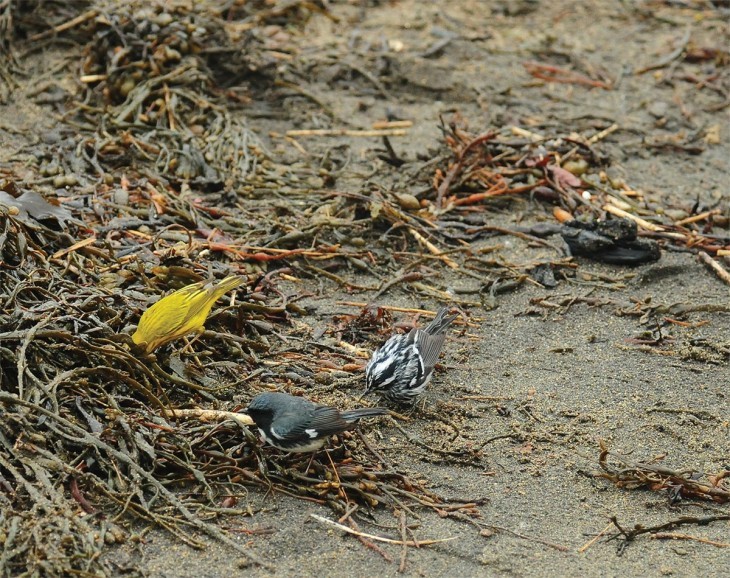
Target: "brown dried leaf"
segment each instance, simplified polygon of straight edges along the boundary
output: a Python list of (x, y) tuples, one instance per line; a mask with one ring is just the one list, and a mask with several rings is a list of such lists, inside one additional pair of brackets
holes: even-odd
[(562, 187), (566, 187), (577, 188), (581, 186), (581, 180), (572, 173), (565, 169), (556, 165), (548, 165), (548, 168), (551, 172), (555, 181)]
[(0, 191), (0, 204), (17, 208), (19, 212), (17, 216), (18, 220), (28, 225), (35, 224), (29, 220), (31, 218), (36, 220), (55, 219), (61, 226), (65, 227), (67, 222), (72, 222), (76, 224), (83, 224), (74, 218), (70, 211), (64, 207), (52, 204), (35, 191), (26, 191), (16, 199), (4, 191)]

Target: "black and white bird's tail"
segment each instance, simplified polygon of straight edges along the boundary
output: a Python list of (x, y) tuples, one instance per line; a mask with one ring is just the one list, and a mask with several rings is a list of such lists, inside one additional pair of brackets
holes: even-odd
[(383, 415), (387, 415), (391, 412), (384, 408), (361, 408), (361, 409), (342, 411), (340, 414), (343, 420), (349, 423), (353, 423), (364, 417), (371, 417)]
[(444, 332), (459, 315), (453, 315), (447, 316), (448, 311), (451, 309), (451, 306), (447, 306), (439, 309), (435, 317), (423, 330), (430, 335), (437, 335)]

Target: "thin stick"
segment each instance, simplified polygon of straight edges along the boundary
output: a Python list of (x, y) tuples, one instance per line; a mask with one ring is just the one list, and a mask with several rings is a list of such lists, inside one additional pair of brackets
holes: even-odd
[(428, 250), (431, 254), (440, 258), (448, 266), (453, 269), (458, 269), (459, 265), (447, 256), (442, 251), (424, 237), (417, 231), (413, 229), (409, 229), (409, 231), (414, 238)]
[(401, 539), (403, 543), (402, 548), (400, 560), (400, 564), (398, 570), (399, 573), (404, 573), (406, 569), (407, 551), (408, 547), (407, 540), (407, 535), (406, 514), (404, 510), (401, 510), (399, 518), (400, 531), (401, 535)]
[(574, 84), (602, 88), (606, 90), (611, 90), (611, 86), (605, 82), (592, 79), (582, 74), (569, 70), (555, 66), (536, 62), (523, 62), (523, 65), (529, 74), (539, 79), (549, 82), (553, 82), (567, 84)]
[(447, 542), (455, 540), (457, 537), (453, 537), (442, 539), (411, 541), (397, 540), (358, 531), (316, 514), (310, 514), (310, 516), (321, 523), (333, 526), (347, 533), (380, 542), (401, 545), (405, 544), (413, 546), (431, 545), (434, 544)]
[(410, 434), (404, 429), (394, 420), (393, 424), (404, 436), (409, 442), (419, 446), (432, 452), (444, 455), (459, 457), (467, 457), (467, 451), (455, 451), (443, 450), (428, 445)]
[[(485, 401), (494, 401), (513, 400), (514, 398), (507, 396), (499, 396), (477, 395), (465, 395), (452, 398), (456, 401), (466, 400)], [(469, 368), (472, 369), (478, 369), (484, 371), (488, 371), (489, 369), (485, 367), (478, 368)]]
[[(416, 290), (428, 294), (433, 295), (445, 301), (450, 301), (448, 300), (457, 301), (452, 294), (438, 289), (429, 285), (417, 281), (413, 281), (411, 285)], [(469, 303), (460, 299), (459, 303)], [(475, 305), (479, 305), (477, 302)]]
[(522, 128), (517, 126), (511, 126), (510, 129), (513, 135), (529, 139), (534, 142), (545, 140), (545, 137), (542, 135)]
[[(343, 486), (335, 465), (329, 452), (325, 451), (328, 458), (333, 469), (333, 472), (337, 485), (338, 494), (344, 499), (346, 504), (350, 503), (349, 497), (347, 495)], [(312, 459), (314, 456), (313, 452)]]
[(603, 139), (607, 136), (619, 129), (619, 125), (615, 123), (604, 129), (600, 131), (588, 139), (587, 142), (589, 144), (594, 144)]
[[(390, 470), (393, 470), (393, 467), (391, 463), (374, 448), (363, 434), (358, 427), (355, 432), (363, 443), (367, 450), (371, 452), (379, 461), (379, 462), (385, 466)], [(344, 521), (341, 518), (340, 522)]]
[(691, 34), (691, 28), (688, 26), (686, 30), (675, 49), (671, 52), (653, 64), (648, 65), (644, 67), (638, 68), (634, 71), (634, 74), (640, 75), (650, 71), (665, 67), (673, 61), (679, 58), (685, 51), (690, 40)]
[(67, 254), (92, 244), (97, 240), (96, 236), (92, 236), (85, 239), (79, 241), (68, 247), (59, 250), (51, 256), (51, 259), (57, 259)]
[(413, 120), (400, 120), (398, 121), (377, 121), (372, 124), (372, 129), (378, 130), (387, 129), (392, 129), (399, 128), (403, 129), (413, 127)]
[(651, 536), (652, 539), (664, 539), (687, 540), (691, 540), (706, 544), (712, 545), (721, 548), (726, 548), (730, 547), (730, 543), (724, 542), (720, 542), (701, 537), (698, 537), (690, 535), (677, 533), (656, 533)]
[(714, 272), (720, 280), (729, 285), (730, 285), (730, 273), (718, 262), (708, 255), (709, 254), (701, 250), (698, 254), (698, 258)]
[(255, 424), (249, 415), (233, 412), (218, 410), (211, 410), (194, 408), (192, 409), (170, 409), (165, 411), (164, 414), (166, 417), (188, 419), (188, 418), (197, 419), (201, 421), (209, 421), (218, 422), (228, 420), (233, 420), (243, 426), (250, 426)]
[(578, 553), (582, 553), (586, 551), (591, 547), (603, 536), (612, 528), (615, 526), (611, 521), (605, 528), (589, 541), (580, 548), (578, 549)]
[(359, 130), (353, 129), (305, 129), (303, 130), (290, 130), (285, 133), (287, 137), (318, 136), (339, 136), (362, 137), (400, 136), (406, 136), (409, 132), (404, 129)]
[(353, 503), (346, 511), (338, 520), (338, 523), (342, 523), (346, 521), (358, 508), (360, 506), (356, 503)]
[[(363, 535), (356, 535), (357, 539), (367, 548), (372, 550), (376, 552), (387, 561), (390, 563), (394, 562), (387, 552), (386, 552), (375, 543)], [(347, 520), (350, 529), (356, 532), (360, 532), (359, 526), (355, 520), (350, 516)]]
[(410, 272), (405, 274), (391, 280), (383, 284), (379, 290), (373, 295), (372, 299), (375, 300), (378, 298), (393, 286), (399, 283), (404, 282), (406, 283), (423, 279), (423, 274), (416, 272)]
[(616, 216), (627, 218), (636, 222), (640, 226), (645, 229), (656, 232), (660, 232), (664, 231), (664, 228), (634, 215), (613, 205), (607, 204), (602, 207), (604, 211), (611, 213)]
[(108, 74), (92, 74), (90, 75), (84, 75), (79, 78), (80, 82), (85, 83), (92, 83), (102, 81), (108, 78)]
[(32, 42), (51, 36), (54, 34), (70, 29), (86, 21), (96, 17), (98, 14), (98, 10), (91, 10), (74, 18), (64, 23), (50, 29), (31, 36), (28, 40)]
[[(406, 308), (402, 307), (381, 305), (380, 308), (385, 310), (406, 313), (411, 313), (425, 315), (435, 317), (436, 312), (422, 309)], [(336, 304), (354, 307), (366, 307), (370, 303), (362, 302), (338, 301)]]
[(699, 214), (676, 221), (675, 221), (674, 225), (679, 226), (694, 223), (698, 221), (704, 220), (712, 216), (720, 214), (722, 212), (718, 209), (713, 210), (709, 210)]
[(562, 552), (567, 552), (571, 550), (567, 547), (559, 544), (556, 544), (540, 538), (527, 536), (506, 528), (498, 526), (490, 525), (486, 526), (494, 530), (499, 531), (505, 532), (518, 538), (539, 543)]

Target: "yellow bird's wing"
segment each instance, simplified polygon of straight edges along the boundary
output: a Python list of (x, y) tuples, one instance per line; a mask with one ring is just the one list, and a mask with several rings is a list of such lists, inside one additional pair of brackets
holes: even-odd
[(190, 304), (197, 294), (204, 294), (204, 282), (189, 285), (162, 298), (146, 310), (141, 317), (136, 331), (132, 337), (133, 342), (138, 344), (147, 343), (147, 351), (151, 351), (163, 343), (179, 336), (180, 331), (189, 317)]
[(240, 276), (232, 276), (226, 278), (216, 285), (212, 283), (200, 282), (185, 287), (161, 299), (147, 310), (142, 316), (137, 330), (131, 339), (136, 343), (146, 343), (146, 350), (149, 352), (167, 342), (195, 331), (201, 331), (213, 305), (223, 294), (239, 286), (245, 279)]

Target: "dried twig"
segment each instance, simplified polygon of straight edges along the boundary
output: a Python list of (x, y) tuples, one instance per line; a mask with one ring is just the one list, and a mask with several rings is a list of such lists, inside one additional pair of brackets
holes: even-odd
[(453, 269), (458, 269), (459, 265), (447, 256), (432, 243), (417, 231), (409, 227), (409, 231), (414, 238), (429, 251), (432, 255), (436, 256), (444, 262), (448, 266)]
[(286, 132), (286, 137), (317, 136), (339, 136), (362, 137), (402, 136), (406, 136), (409, 132), (402, 128), (393, 128), (389, 129), (358, 130), (352, 129), (313, 129), (291, 130)]
[(650, 537), (654, 539), (689, 540), (695, 541), (697, 542), (710, 545), (721, 548), (730, 548), (730, 542), (721, 542), (701, 537), (678, 533), (671, 533), (657, 532)]
[(580, 548), (578, 549), (578, 553), (583, 553), (589, 549), (592, 546), (615, 525), (611, 522), (602, 530)]
[(675, 49), (655, 63), (643, 67), (637, 68), (633, 74), (640, 75), (650, 71), (665, 67), (672, 62), (680, 57), (686, 49), (691, 37), (691, 27), (688, 26), (678, 43)]
[(35, 42), (75, 27), (87, 21), (97, 17), (99, 13), (96, 9), (92, 9), (64, 23), (34, 35), (27, 39), (30, 42)]
[(564, 552), (570, 551), (570, 548), (563, 545), (554, 543), (540, 538), (528, 536), (506, 528), (489, 524), (484, 525), (484, 527), (490, 528), (496, 531), (504, 532), (521, 539), (539, 543), (559, 551)]
[(645, 220), (614, 205), (610, 204), (605, 204), (602, 209), (616, 216), (629, 219), (634, 221), (643, 228), (651, 231), (660, 232), (666, 230), (660, 226)]
[(316, 514), (310, 514), (311, 517), (321, 523), (333, 526), (347, 533), (357, 536), (361, 536), (376, 541), (391, 544), (417, 546), (415, 547), (430, 545), (452, 541), (456, 539), (455, 537), (440, 539), (423, 540), (415, 541), (399, 540), (388, 538), (354, 530), (353, 529), (323, 517)]
[(687, 525), (693, 525), (704, 526), (717, 521), (726, 521), (730, 520), (730, 514), (717, 515), (701, 517), (685, 516), (660, 524), (652, 526), (646, 526), (638, 524), (632, 529), (628, 530), (622, 527), (618, 522), (614, 515), (611, 519), (612, 523), (618, 530), (620, 535), (624, 537), (627, 542), (633, 541), (637, 537), (644, 534), (654, 534), (663, 530), (668, 530)]
[(722, 481), (729, 477), (729, 473), (725, 471), (713, 476), (705, 476), (708, 481), (703, 481), (691, 471), (677, 471), (660, 465), (644, 463), (637, 463), (633, 464), (621, 461), (622, 468), (617, 468), (611, 465), (608, 460), (610, 453), (605, 443), (601, 441), (601, 451), (599, 459), (599, 464), (603, 471), (593, 475), (610, 480), (619, 487), (635, 488), (642, 487), (647, 487), (655, 491), (669, 489), (676, 492), (683, 497), (708, 500), (720, 503), (730, 503), (730, 489), (723, 485)]
[(401, 553), (400, 562), (398, 570), (401, 573), (405, 572), (406, 568), (406, 563), (408, 547), (407, 537), (407, 533), (406, 512), (403, 510), (401, 510), (399, 516), (399, 524), (402, 544), (402, 548)]
[[(406, 313), (410, 313), (435, 317), (436, 313), (430, 310), (409, 308), (400, 307), (396, 306), (380, 305), (382, 309), (386, 310)], [(370, 304), (366, 302), (338, 301), (336, 304), (361, 308), (366, 307)]]
[(393, 562), (391, 556), (365, 535), (360, 532), (359, 525), (350, 516), (346, 520), (349, 528), (355, 532), (357, 532), (356, 537), (365, 547), (376, 552), (389, 563)]
[(196, 408), (191, 409), (174, 409), (166, 410), (164, 414), (167, 417), (176, 419), (180, 418), (185, 419), (197, 419), (201, 421), (211, 421), (218, 422), (228, 420), (232, 420), (243, 426), (250, 426), (255, 424), (249, 415), (233, 412), (218, 410), (211, 410)]
[(725, 284), (730, 285), (730, 274), (719, 262), (715, 260), (711, 257), (704, 251), (700, 251), (698, 254), (698, 258), (714, 272), (718, 278), (724, 282)]
[(523, 65), (528, 72), (535, 77), (545, 81), (569, 84), (575, 84), (611, 90), (611, 86), (607, 83), (602, 81), (592, 79), (582, 74), (552, 65), (543, 64), (535, 62), (524, 62)]

